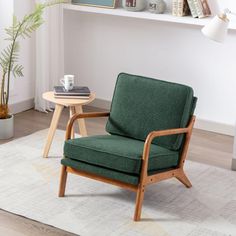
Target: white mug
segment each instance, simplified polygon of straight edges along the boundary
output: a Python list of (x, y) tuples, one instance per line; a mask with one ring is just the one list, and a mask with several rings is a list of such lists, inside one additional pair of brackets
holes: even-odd
[(74, 85), (74, 75), (64, 75), (64, 78), (60, 80), (61, 83), (64, 87), (66, 91), (69, 91), (73, 89)]

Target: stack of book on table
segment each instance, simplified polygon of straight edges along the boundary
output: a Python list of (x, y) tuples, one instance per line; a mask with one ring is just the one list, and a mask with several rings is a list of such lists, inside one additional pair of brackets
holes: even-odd
[(68, 90), (65, 90), (64, 86), (55, 86), (54, 89), (54, 97), (57, 98), (65, 98), (82, 99), (89, 99), (91, 93), (88, 87), (80, 86), (74, 86), (72, 90), (66, 91)]
[(172, 0), (172, 15), (177, 16), (186, 16), (191, 14), (193, 18), (202, 18), (206, 17), (211, 16), (211, 11), (209, 5), (208, 0)]

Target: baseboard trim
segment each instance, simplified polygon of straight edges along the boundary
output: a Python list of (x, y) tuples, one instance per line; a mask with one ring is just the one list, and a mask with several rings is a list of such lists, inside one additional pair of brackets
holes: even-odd
[[(234, 136), (235, 132), (235, 128), (233, 125), (229, 125), (202, 119), (198, 118), (197, 117), (196, 122), (194, 127), (198, 129), (206, 130), (207, 131), (214, 132), (227, 135)], [(103, 99), (95, 99), (95, 101), (90, 105), (97, 108), (99, 108), (109, 110), (111, 105), (111, 102)]]
[(231, 169), (235, 171), (236, 171), (236, 159), (234, 157), (232, 160), (232, 164)]
[(34, 100), (33, 98), (31, 99), (27, 99), (29, 100), (22, 101), (18, 103), (10, 104), (9, 107), (11, 113), (14, 114), (28, 110), (34, 108)]
[(111, 104), (111, 102), (103, 99), (99, 99), (97, 98), (90, 104), (88, 105), (90, 106), (102, 109), (109, 110), (110, 110)]
[(217, 122), (201, 119), (196, 119), (195, 128), (204, 130), (218, 133), (227, 135), (234, 136), (235, 132), (235, 127), (232, 125), (224, 124)]
[[(197, 118), (196, 121), (194, 128), (195, 126), (195, 128), (218, 133), (233, 136), (235, 135), (235, 128), (233, 125), (229, 125), (203, 119)], [(34, 100), (33, 98), (18, 103), (12, 104), (9, 106), (11, 113), (15, 114), (24, 111), (31, 109), (34, 107)], [(111, 102), (103, 99), (95, 99), (91, 104), (91, 106), (107, 110), (110, 110), (111, 104)], [(235, 163), (235, 168), (236, 170), (236, 163)], [(236, 162), (236, 160), (235, 158), (235, 162)]]

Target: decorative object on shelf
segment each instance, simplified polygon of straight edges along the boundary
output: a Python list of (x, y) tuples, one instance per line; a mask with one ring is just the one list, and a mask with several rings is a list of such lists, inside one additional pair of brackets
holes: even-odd
[(203, 18), (211, 15), (211, 13), (207, 0), (191, 0), (194, 1), (195, 8), (197, 12), (198, 18)]
[[(227, 16), (227, 14), (231, 14), (236, 16), (236, 13), (233, 12), (228, 9), (225, 9), (223, 13), (220, 14), (215, 16), (209, 23), (202, 28), (202, 31), (203, 35), (212, 40), (217, 42), (222, 43), (224, 42), (228, 31), (229, 22), (230, 22)], [(234, 149), (231, 168), (236, 171), (236, 131), (235, 129), (234, 144)]]
[(208, 3), (208, 0), (187, 0), (191, 13), (194, 18), (203, 18), (211, 15), (211, 11)]
[(197, 18), (198, 17), (197, 10), (195, 7), (194, 1), (192, 0), (187, 0), (191, 13), (192, 17)]
[(172, 14), (173, 16), (177, 16), (178, 14), (178, 0), (172, 0)]
[(211, 9), (210, 8), (207, 0), (200, 0), (200, 1), (202, 5), (202, 17), (200, 16), (199, 18), (210, 16), (211, 16), (212, 12), (211, 14)]
[(118, 6), (118, 2), (120, 1), (117, 0), (72, 0), (72, 4), (82, 5), (89, 6), (97, 7), (108, 8), (116, 8)]
[(10, 44), (0, 53), (0, 69), (1, 79), (0, 83), (1, 87), (0, 94), (0, 139), (7, 139), (12, 138), (14, 134), (14, 130), (13, 126), (14, 124), (13, 120), (13, 116), (10, 112), (8, 107), (10, 95), (10, 84), (11, 74), (15, 77), (23, 77), (23, 66), (18, 64), (17, 64), (19, 56), (19, 39), (22, 38), (22, 39), (29, 38), (31, 34), (39, 28), (44, 22), (42, 16), (45, 8), (56, 4), (64, 2), (60, 0), (54, 0), (41, 4), (37, 4), (33, 13), (24, 16), (24, 18), (19, 22), (16, 17), (13, 17), (13, 25), (5, 30), (7, 36), (7, 40)]
[(148, 10), (152, 13), (161, 14), (165, 12), (166, 8), (166, 4), (164, 0), (149, 0), (148, 5)]
[(124, 8), (129, 11), (141, 11), (145, 9), (147, 4), (146, 0), (122, 0), (122, 2), (123, 8)]
[(172, 3), (172, 15), (181, 17), (184, 16), (190, 15), (190, 11), (189, 6), (187, 0), (173, 0)]

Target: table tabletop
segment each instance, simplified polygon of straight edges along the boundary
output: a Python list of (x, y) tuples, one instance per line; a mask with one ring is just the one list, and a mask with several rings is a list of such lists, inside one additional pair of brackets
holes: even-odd
[(54, 92), (52, 91), (47, 92), (43, 93), (42, 97), (46, 100), (56, 104), (59, 104), (67, 107), (71, 106), (84, 105), (91, 103), (95, 98), (95, 93), (91, 93), (90, 97), (88, 99), (74, 98), (55, 98), (54, 96)]

